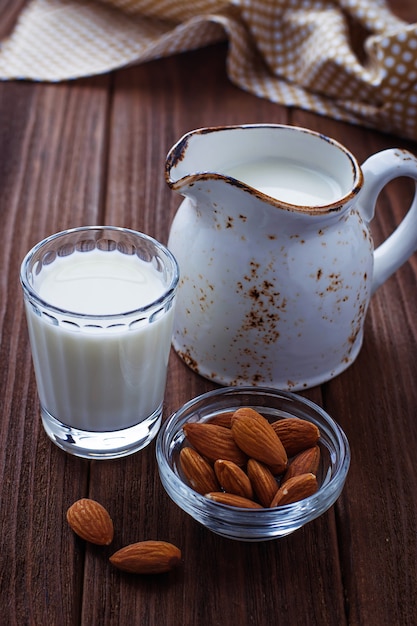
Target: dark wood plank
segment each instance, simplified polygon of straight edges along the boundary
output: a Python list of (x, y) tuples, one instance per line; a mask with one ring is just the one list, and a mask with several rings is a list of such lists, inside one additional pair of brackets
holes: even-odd
[(106, 142), (107, 100), (107, 78), (100, 78), (73, 85), (0, 84), (0, 213), (2, 220), (0, 323), (1, 340), (0, 361), (1, 444), (0, 449), (0, 509), (1, 547), (0, 566), (1, 622), (7, 624), (76, 624), (81, 608), (84, 544), (74, 542), (65, 522), (65, 509), (77, 498), (87, 493), (89, 463), (62, 454), (46, 437), (40, 424), (39, 409), (24, 317), (19, 277), (20, 262), (30, 247), (45, 236), (67, 227), (100, 220), (100, 185), (103, 172), (103, 149)]

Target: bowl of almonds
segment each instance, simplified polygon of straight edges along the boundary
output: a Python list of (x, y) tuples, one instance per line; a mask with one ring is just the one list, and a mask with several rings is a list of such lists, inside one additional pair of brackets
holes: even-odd
[(294, 393), (259, 387), (225, 387), (202, 395), (188, 402), (166, 420), (159, 433), (156, 444), (156, 454), (161, 481), (170, 498), (189, 515), (215, 533), (228, 538), (245, 541), (265, 541), (288, 535), (322, 514), (334, 504), (343, 489), (350, 463), (350, 450), (346, 436), (338, 424), (321, 408), (309, 400)]

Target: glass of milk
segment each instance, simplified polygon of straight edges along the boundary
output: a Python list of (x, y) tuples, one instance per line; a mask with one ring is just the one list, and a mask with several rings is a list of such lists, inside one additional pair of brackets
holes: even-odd
[(47, 434), (59, 447), (77, 456), (93, 459), (110, 459), (128, 455), (144, 447), (153, 439), (160, 427), (171, 341), (175, 298), (179, 275), (177, 262), (171, 253), (161, 244), (147, 235), (123, 228), (100, 226), (76, 228), (52, 235), (38, 244), (26, 255), (21, 267), (21, 281), (43, 424)]

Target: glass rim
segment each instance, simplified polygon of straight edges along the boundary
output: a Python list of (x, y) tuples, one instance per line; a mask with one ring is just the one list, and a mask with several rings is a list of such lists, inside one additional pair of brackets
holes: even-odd
[[(86, 320), (112, 320), (130, 317), (142, 313), (147, 313), (173, 298), (179, 281), (179, 266), (174, 256), (165, 245), (149, 235), (136, 230), (123, 227), (94, 225), (76, 227), (60, 231), (46, 237), (33, 246), (24, 257), (20, 267), (20, 281), (25, 296), (40, 306), (60, 315)], [(57, 306), (42, 298), (29, 282), (28, 277), (28, 271), (29, 265), (35, 254), (50, 242), (60, 239), (65, 236), (82, 232), (103, 232), (105, 231), (126, 233), (150, 243), (163, 253), (172, 266), (172, 275), (170, 283), (164, 290), (163, 294), (148, 304), (131, 310), (108, 314), (100, 314), (82, 313)]]

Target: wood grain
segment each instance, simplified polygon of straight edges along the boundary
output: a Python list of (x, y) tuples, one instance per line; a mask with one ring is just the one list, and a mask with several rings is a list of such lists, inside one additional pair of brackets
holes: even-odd
[[(184, 132), (202, 126), (256, 122), (294, 123), (325, 133), (344, 143), (363, 162), (371, 153), (396, 145), (417, 153), (417, 143), (263, 101), (231, 85), (225, 71), (227, 46), (222, 44), (129, 68), (105, 76), (54, 85), (19, 82), (0, 83), (0, 215), (1, 219), (0, 274), (0, 588), (1, 624), (26, 625), (124, 624), (186, 626), (306, 624), (310, 626), (413, 624), (417, 613), (417, 516), (415, 456), (417, 448), (416, 393), (417, 367), (417, 261), (415, 255), (376, 292), (369, 307), (363, 348), (356, 362), (341, 376), (304, 394), (325, 407), (345, 429), (352, 448), (352, 462), (346, 487), (334, 508), (293, 535), (277, 541), (249, 544), (223, 539), (204, 529), (172, 503), (160, 485), (153, 444), (136, 455), (113, 462), (84, 461), (65, 454), (48, 440), (42, 429), (18, 277), (21, 259), (30, 247), (48, 234), (68, 227), (99, 222), (140, 229), (165, 242), (180, 198), (169, 190), (164, 180), (164, 161), (169, 148)], [(171, 541), (183, 550), (183, 566), (158, 578), (132, 576), (113, 569), (107, 560), (110, 554), (127, 543), (150, 538)], [(114, 519), (115, 539), (109, 548), (87, 545), (68, 529), (64, 513), (72, 502), (82, 496), (94, 497), (106, 506)], [(381, 195), (372, 228), (376, 244), (383, 240), (403, 217), (414, 191), (408, 180), (390, 184)], [(164, 419), (190, 398), (216, 387), (189, 370), (172, 351), (164, 410)], [(403, 19), (417, 20), (416, 5), (410, 0), (401, 0), (392, 7)], [(4, 0), (0, 2), (0, 14), (10, 26), (16, 13)]]

